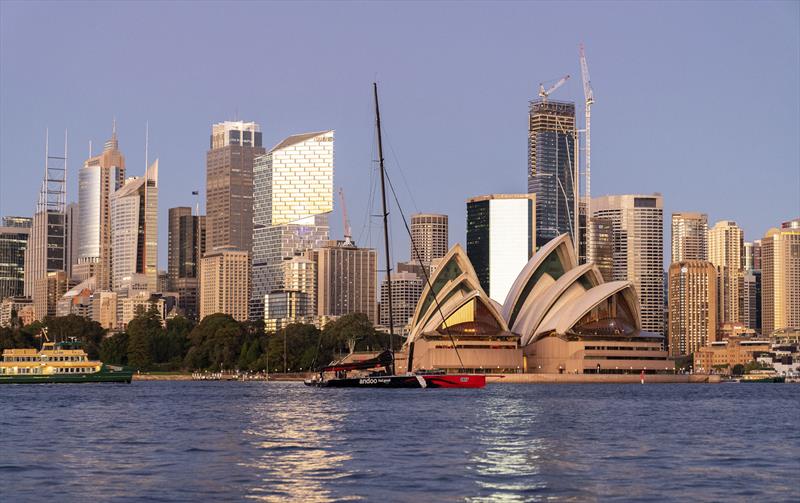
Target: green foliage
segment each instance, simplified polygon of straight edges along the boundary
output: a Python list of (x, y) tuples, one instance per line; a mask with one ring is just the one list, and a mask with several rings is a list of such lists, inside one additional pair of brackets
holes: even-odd
[(127, 333), (118, 333), (104, 339), (100, 346), (100, 360), (105, 363), (123, 365), (128, 365), (128, 337)]
[(244, 325), (239, 323), (230, 316), (218, 313), (206, 317), (189, 333), (190, 347), (184, 360), (184, 365), (189, 368), (194, 369), (222, 370), (235, 369), (239, 359), (246, 332)]
[(267, 337), (267, 352), (270, 371), (284, 372), (284, 368), (289, 372), (308, 371), (314, 364), (320, 339), (320, 332), (314, 325), (300, 324), (290, 324), (282, 330)]
[(51, 340), (55, 342), (67, 341), (71, 338), (75, 338), (81, 342), (90, 359), (95, 359), (99, 358), (100, 352), (100, 346), (105, 335), (106, 331), (98, 322), (76, 315), (70, 313), (70, 315), (59, 317), (45, 317), (43, 323), (48, 329), (48, 335)]
[(739, 376), (743, 375), (745, 371), (745, 366), (741, 364), (737, 364), (733, 366), (731, 373), (732, 375)]
[(755, 370), (772, 370), (772, 366), (762, 364), (755, 360), (753, 360), (744, 365), (745, 374)]

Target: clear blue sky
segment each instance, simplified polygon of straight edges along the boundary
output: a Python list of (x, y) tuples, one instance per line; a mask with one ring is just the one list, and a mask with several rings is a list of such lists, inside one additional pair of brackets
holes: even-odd
[[(668, 219), (672, 211), (707, 211), (711, 222), (732, 218), (744, 228), (746, 240), (758, 239), (769, 228), (800, 214), (800, 11), (799, 2), (439, 3), (73, 2), (0, 2), (0, 215), (32, 215), (43, 171), (45, 128), (50, 127), (52, 150), (60, 151), (64, 128), (69, 128), (69, 200), (77, 200), (77, 171), (87, 156), (90, 139), (98, 150), (109, 135), (114, 116), (130, 176), (144, 173), (144, 122), (150, 121), (150, 157), (160, 157), (160, 269), (166, 269), (167, 207), (193, 204), (191, 189), (204, 189), (206, 152), (212, 123), (236, 117), (261, 123), (267, 149), (289, 134), (336, 128), (335, 185), (344, 187), (354, 235), (361, 244), (380, 245), (377, 222), (365, 227), (375, 146), (370, 83), (377, 77), (389, 147), (386, 156), (408, 214), (417, 210), (450, 214), (451, 242), (464, 242), (465, 198), (485, 193), (526, 192), (527, 103), (540, 83), (570, 73), (574, 77), (553, 97), (582, 101), (577, 44), (585, 42), (595, 93), (592, 144), (592, 194), (662, 192), (665, 202), (665, 242), (669, 238)], [(394, 261), (408, 259), (407, 240), (396, 220)], [(331, 233), (339, 238), (342, 226), (338, 198)]]

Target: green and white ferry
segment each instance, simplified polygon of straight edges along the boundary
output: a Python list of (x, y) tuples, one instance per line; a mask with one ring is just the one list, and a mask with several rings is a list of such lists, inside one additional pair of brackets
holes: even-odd
[(0, 384), (66, 383), (81, 383), (104, 382), (130, 383), (132, 378), (132, 370), (121, 366), (107, 365), (99, 361), (89, 360), (86, 353), (76, 341), (55, 343), (45, 341), (41, 350), (31, 349), (7, 349), (3, 351), (0, 363)]

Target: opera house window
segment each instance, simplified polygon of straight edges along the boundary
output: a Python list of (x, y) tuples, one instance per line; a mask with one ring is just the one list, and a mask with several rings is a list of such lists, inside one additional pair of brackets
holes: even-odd
[(446, 322), (441, 325), (437, 331), (444, 335), (486, 335), (497, 334), (503, 330), (495, 318), (483, 303), (473, 298), (453, 313), (447, 318)]
[(571, 332), (581, 335), (632, 335), (636, 330), (635, 318), (623, 298), (618, 295), (614, 295), (595, 306), (592, 310), (581, 318), (572, 328)]

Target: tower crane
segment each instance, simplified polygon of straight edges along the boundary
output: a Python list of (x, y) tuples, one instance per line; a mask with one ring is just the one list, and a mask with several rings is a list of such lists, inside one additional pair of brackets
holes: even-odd
[(594, 101), (589, 72), (584, 49), (582, 42), (579, 47), (579, 52), (581, 69), (585, 101), (585, 191), (586, 217), (586, 225), (587, 261), (589, 261), (591, 245), (591, 213), (590, 170), (591, 155), (590, 154), (590, 138), (591, 108)]
[(348, 246), (352, 244), (352, 240), (351, 230), (347, 214), (344, 192), (342, 187), (340, 187), (339, 190), (340, 201), (342, 206), (343, 219), (344, 245)]
[(543, 103), (547, 101), (547, 97), (564, 84), (570, 77), (570, 75), (565, 75), (552, 86), (548, 89), (545, 90), (544, 83), (540, 83), (538, 95), (542, 99)]

